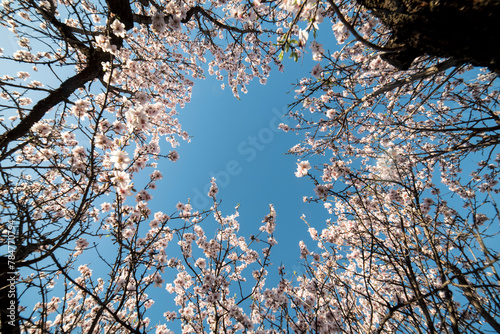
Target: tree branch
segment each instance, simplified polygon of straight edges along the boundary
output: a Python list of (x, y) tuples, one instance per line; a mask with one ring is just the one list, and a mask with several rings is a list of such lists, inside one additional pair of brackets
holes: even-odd
[(346, 113), (351, 112), (354, 108), (368, 100), (384, 93), (421, 79), (431, 76), (446, 70), (461, 63), (457, 60), (453, 59), (449, 59), (430, 67), (422, 71), (412, 75), (406, 78), (384, 86), (371, 93), (364, 96), (363, 98), (359, 99), (344, 112)]
[(464, 276), (460, 269), (454, 265), (450, 263), (445, 263), (452, 271), (455, 275), (460, 284), (461, 285), (457, 285), (463, 292), (464, 295), (471, 304), (476, 310), (493, 329), (498, 333), (500, 333), (500, 323), (493, 317), (490, 314), (487, 310), (482, 307), (481, 302), (476, 296), (477, 296), (475, 292), (471, 287), (470, 284)]
[(366, 46), (371, 48), (376, 51), (384, 52), (388, 53), (397, 52), (403, 50), (403, 48), (390, 48), (382, 47), (367, 40), (363, 38), (347, 20), (341, 12), (338, 6), (334, 2), (333, 0), (328, 0), (328, 2), (339, 19), (349, 31), (355, 38)]
[(86, 83), (95, 79), (99, 76), (103, 69), (101, 63), (109, 58), (109, 54), (99, 51), (93, 50), (87, 62), (87, 67), (80, 72), (64, 81), (57, 89), (53, 91), (45, 98), (37, 102), (31, 111), (26, 117), (22, 119), (20, 123), (12, 129), (7, 131), (0, 136), (0, 149), (6, 149), (9, 144), (27, 134), (31, 128), (36, 122), (40, 121), (47, 112), (58, 104), (68, 99), (71, 94), (77, 89), (83, 87)]
[[(219, 21), (213, 17), (206, 11), (202, 7), (198, 6), (191, 7), (186, 13), (186, 17), (179, 21), (184, 24), (189, 22), (193, 16), (197, 17), (199, 16), (195, 15), (199, 13), (218, 27), (226, 30), (235, 32), (242, 33), (258, 32), (258, 30), (252, 29), (242, 29), (232, 26), (227, 25)], [(152, 24), (152, 20), (151, 17), (145, 15), (133, 14), (133, 18), (135, 22), (142, 24)], [(165, 16), (165, 21), (168, 22), (167, 20), (172, 16), (170, 15)]]

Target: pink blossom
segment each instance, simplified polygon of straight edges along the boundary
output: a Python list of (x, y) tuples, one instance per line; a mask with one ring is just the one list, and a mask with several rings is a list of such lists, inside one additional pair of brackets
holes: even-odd
[(311, 169), (311, 167), (309, 161), (302, 161), (298, 163), (297, 164), (297, 170), (295, 174), (296, 177), (302, 177), (307, 175), (309, 169)]
[(115, 168), (121, 170), (123, 170), (127, 168), (130, 162), (130, 158), (129, 158), (127, 153), (121, 150), (116, 150), (112, 152), (111, 161), (115, 164)]
[(47, 137), (51, 132), (51, 127), (45, 123), (39, 122), (32, 127), (32, 130), (36, 132), (42, 137)]
[(318, 78), (320, 77), (323, 71), (323, 69), (320, 64), (316, 64), (313, 68), (311, 72), (311, 74), (313, 77)]
[(114, 19), (112, 24), (111, 25), (112, 30), (113, 28), (113, 33), (118, 36), (124, 38), (126, 33), (125, 26), (125, 25), (118, 20), (119, 19)]
[(113, 172), (113, 179), (112, 177), (113, 182), (121, 188), (123, 188), (127, 187), (130, 183), (130, 174), (127, 173), (122, 171), (117, 171)]
[(175, 151), (171, 151), (168, 155), (169, 159), (174, 162), (175, 162), (179, 159), (179, 155), (177, 151), (173, 150)]
[(86, 239), (82, 238), (79, 238), (76, 243), (76, 249), (78, 250), (82, 250), (88, 247), (89, 243)]

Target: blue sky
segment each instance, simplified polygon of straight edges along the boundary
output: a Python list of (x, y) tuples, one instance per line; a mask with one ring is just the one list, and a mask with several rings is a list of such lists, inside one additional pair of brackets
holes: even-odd
[(165, 178), (157, 184), (159, 188), (153, 193), (152, 208), (169, 212), (178, 201), (186, 202), (189, 197), (195, 209), (209, 208), (211, 201), (206, 197), (212, 175), (217, 179), (223, 214), (231, 214), (237, 204), (241, 204), (239, 211), (241, 231), (244, 236), (257, 233), (263, 218), (269, 211), (269, 203), (274, 205), (278, 215), (276, 237), (278, 242), (273, 259), (288, 265), (296, 266), (299, 256), (298, 241), (309, 238), (306, 225), (300, 218), (303, 213), (316, 226), (322, 226), (327, 216), (326, 211), (321, 204), (302, 202), (303, 195), (313, 195), (313, 184), (305, 178), (298, 179), (295, 175), (297, 156), (285, 155), (288, 149), (299, 142), (302, 136), (277, 130), (278, 123), (294, 124), (284, 115), (288, 109), (287, 105), (294, 101), (293, 83), (304, 76), (308, 76), (314, 63), (308, 59), (297, 63), (286, 59), (284, 74), (274, 69), (266, 85), (261, 85), (256, 81), (249, 85), (247, 94), (241, 94), (238, 101), (229, 89), (221, 90), (221, 82), (212, 77), (196, 82), (193, 91), (192, 101), (179, 111), (179, 120), (183, 127), (192, 137), (190, 143), (182, 142), (178, 150), (181, 159), (174, 163), (165, 160), (160, 166)]

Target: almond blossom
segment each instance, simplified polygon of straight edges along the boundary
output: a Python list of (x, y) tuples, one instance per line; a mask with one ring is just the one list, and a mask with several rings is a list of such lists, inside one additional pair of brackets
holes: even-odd
[(302, 177), (306, 175), (311, 168), (309, 161), (302, 161), (298, 163), (297, 164), (297, 169), (296, 174), (295, 172), (296, 177)]
[[(14, 331), (32, 333), (171, 333), (173, 328), (183, 333), (337, 333), (455, 333), (500, 331), (498, 235), (499, 117), (498, 62), (471, 58), (467, 47), (460, 55), (435, 51), (442, 43), (422, 51), (420, 46), (433, 36), (407, 33), (406, 38), (419, 45), (407, 45), (387, 23), (388, 14), (368, 1), (215, 1), (209, 2), (148, 0), (126, 1), (6, 1), (1, 2), (0, 22), (18, 50), (0, 50), (5, 72), (0, 78), (2, 109), (0, 145), (0, 194), (2, 231), (1, 244), (10, 251), (2, 260), (2, 274), (18, 271), (17, 283), (1, 290), (13, 293), (16, 304)], [(194, 85), (208, 73), (227, 85), (237, 99), (256, 80), (264, 85), (273, 69), (284, 70), (284, 57), (310, 57), (316, 62), (307, 78), (298, 79), (288, 125), (279, 128), (301, 139), (289, 152), (301, 158), (294, 176), (311, 181), (311, 191), (303, 197), (305, 202), (319, 202), (329, 216), (325, 222), (311, 222), (302, 216), (311, 239), (303, 238), (294, 252), (303, 265), (299, 271), (271, 265), (280, 225), (273, 204), (252, 236), (241, 235), (238, 206), (229, 214), (223, 213), (215, 178), (206, 194), (213, 207), (199, 212), (188, 198), (155, 213), (150, 203), (158, 197), (155, 189), (165, 175), (157, 169), (159, 158), (169, 163), (181, 160), (176, 147), (191, 138), (175, 117), (190, 100)], [(449, 2), (422, 2), (416, 5), (400, 0), (391, 15), (414, 14), (430, 6), (453, 5)], [(488, 2), (460, 2), (460, 11)], [(159, 306), (163, 318), (149, 318)], [(318, 35), (328, 31), (328, 43)]]

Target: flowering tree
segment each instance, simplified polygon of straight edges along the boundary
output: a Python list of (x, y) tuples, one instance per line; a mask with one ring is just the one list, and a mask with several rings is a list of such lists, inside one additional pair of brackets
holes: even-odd
[[(194, 3), (167, 4), (153, 2), (125, 4), (110, 0), (106, 7), (84, 1), (80, 3), (22, 1), (15, 3), (6, 1), (2, 13), (1, 22), (18, 37), (21, 48), (12, 55), (2, 55), (2, 60), (30, 71), (17, 70), (17, 76), (4, 75), (1, 82), (4, 114), (8, 117), (2, 120), (4, 131), (0, 139), (3, 183), (2, 200), (5, 218), (18, 220), (21, 224), (16, 260), (18, 265), (29, 265), (49, 256), (49, 251), (78, 238), (90, 219), (97, 219), (97, 209), (92, 203), (101, 195), (110, 191), (116, 192), (118, 201), (122, 201), (133, 192), (131, 180), (136, 173), (154, 165), (154, 160), (164, 155), (174, 161), (179, 157), (176, 152), (160, 153), (160, 140), (165, 138), (172, 147), (178, 145), (178, 138), (189, 139), (175, 118), (176, 108), (188, 102), (193, 83), (189, 78), (203, 76), (199, 65), (209, 53), (213, 59), (209, 63), (210, 70), (222, 79), (222, 69), (228, 72), (228, 85), (237, 93), (237, 88), (246, 84), (255, 76), (265, 80), (273, 54), (269, 43), (258, 40), (259, 26), (251, 27), (240, 17), (230, 26), (225, 23), (226, 18), (211, 13), (223, 4), (213, 4), (206, 10)], [(29, 79), (38, 70), (44, 76), (54, 73), (55, 88), (47, 87), (39, 80)], [(230, 41), (224, 50), (212, 40), (217, 30), (227, 33)], [(26, 255), (43, 246), (46, 250), (40, 256), (25, 262)], [(158, 180), (160, 173), (151, 173), (151, 181)], [(138, 194), (140, 200), (147, 200), (147, 192)], [(260, 50), (270, 54), (264, 59)]]
[[(304, 141), (292, 148), (290, 152), (322, 162), (313, 167), (307, 159), (298, 163), (296, 176), (312, 178), (316, 196), (306, 197), (306, 201), (322, 202), (332, 216), (320, 233), (311, 225), (309, 232), (318, 245), (315, 252), (308, 251), (306, 242), (300, 246), (307, 272), (296, 282), (287, 282), (285, 293), (288, 304), (283, 303), (281, 316), (294, 318), (295, 332), (306, 332), (311, 328), (318, 332), (386, 332), (451, 333), (500, 331), (499, 312), (499, 255), (497, 244), (499, 213), (496, 201), (500, 155), (496, 150), (499, 136), (498, 87), (498, 72), (495, 61), (482, 62), (472, 54), (454, 51), (455, 44), (433, 43), (443, 37), (438, 31), (433, 38), (429, 27), (420, 26), (405, 16), (418, 16), (417, 8), (427, 14), (434, 2), (363, 1), (337, 4), (331, 1), (317, 4), (316, 12), (329, 10), (337, 14), (338, 22), (333, 28), (341, 50), (327, 53), (322, 45), (312, 41), (309, 48), (318, 64), (312, 70), (312, 78), (304, 78), (297, 85), (297, 99), (289, 115), (297, 121), (297, 128), (281, 125), (284, 131), (304, 131)], [(483, 10), (465, 6), (471, 11), (459, 14), (472, 20), (487, 16)], [(454, 4), (442, 2), (444, 7), (456, 12)], [(494, 58), (497, 53), (486, 51), (484, 57)], [(414, 39), (403, 37), (413, 28)], [(492, 17), (498, 14), (498, 8), (490, 8)], [(303, 35), (316, 28), (310, 24)], [(464, 36), (464, 48), (470, 37)], [(472, 65), (490, 66), (479, 69)]]
[[(21, 278), (28, 290), (36, 288), (42, 299), (39, 319), (35, 324), (22, 315), (24, 329), (48, 330), (47, 316), (57, 303), (48, 304), (49, 282), (55, 277), (62, 277), (85, 290), (82, 285), (68, 276), (77, 255), (87, 248), (92, 237), (113, 236), (120, 262), (133, 245), (122, 240), (135, 240), (139, 222), (153, 215), (148, 208), (149, 192), (162, 177), (162, 173), (155, 169), (159, 158), (166, 157), (173, 161), (178, 159), (177, 151), (161, 149), (165, 144), (175, 149), (180, 139), (189, 140), (176, 118), (177, 108), (189, 102), (194, 78), (204, 77), (200, 65), (207, 62), (209, 73), (226, 82), (236, 96), (255, 76), (265, 83), (274, 54), (272, 44), (259, 38), (266, 32), (254, 18), (270, 11), (266, 7), (223, 2), (203, 3), (192, 1), (109, 1), (105, 2), (79, 1), (4, 1), (0, 17), (3, 31), (19, 44), (21, 49), (0, 55), (2, 63), (14, 70), (0, 78), (2, 116), (0, 144), (2, 224), (4, 232), (2, 244), (9, 246), (9, 258), (3, 263), (2, 272), (12, 272), (26, 267), (38, 275), (34, 278)], [(168, 238), (171, 233), (156, 225), (165, 223), (167, 215), (155, 213), (155, 230), (146, 243), (150, 247), (160, 238)], [(114, 297), (107, 296), (97, 305), (110, 313), (120, 325), (131, 330), (129, 319), (116, 316), (122, 308), (109, 311), (108, 304)], [(132, 181), (138, 173), (149, 173), (150, 177), (142, 185)], [(119, 268), (111, 266), (113, 274), (130, 275)], [(2, 331), (12, 327), (4, 326), (8, 319), (2, 312)], [(90, 327), (95, 329), (101, 320), (97, 319)], [(139, 321), (135, 328), (142, 328), (143, 322)], [(64, 302), (65, 308), (69, 299), (67, 294)], [(82, 281), (89, 273), (84, 270)], [(63, 262), (64, 254), (71, 256)]]
[[(169, 333), (165, 321), (178, 321), (184, 333), (223, 332), (349, 332), (482, 332), (486, 326), (500, 333), (499, 256), (495, 244), (499, 215), (495, 198), (500, 159), (495, 151), (499, 136), (497, 51), (489, 58), (444, 47), (427, 32), (418, 30), (420, 17), (446, 10), (426, 0), (413, 7), (408, 1), (152, 1), (4, 1), (0, 21), (15, 37), (22, 49), (1, 56), (1, 61), (12, 65), (16, 73), (0, 77), (4, 132), (0, 137), (2, 245), (13, 246), (0, 263), (6, 273), (28, 267), (33, 274), (16, 278), (19, 313), (2, 313), (2, 332), (68, 332)], [(150, 193), (162, 175), (156, 168), (158, 158), (178, 159), (177, 151), (161, 149), (163, 138), (175, 149), (180, 138), (189, 140), (175, 117), (177, 107), (189, 102), (194, 78), (203, 78), (205, 62), (209, 73), (226, 82), (236, 97), (254, 77), (265, 83), (273, 62), (281, 69), (281, 59), (287, 54), (296, 59), (310, 52), (316, 62), (310, 76), (299, 81), (290, 115), (298, 124), (293, 128), (281, 124), (284, 131), (303, 131), (305, 140), (289, 152), (322, 162), (315, 165), (302, 158), (295, 176), (309, 178), (315, 183), (315, 195), (304, 200), (322, 202), (332, 216), (320, 233), (311, 225), (309, 231), (317, 250), (310, 252), (311, 242), (300, 243), (305, 272), (290, 279), (284, 267), (279, 269), (280, 282), (275, 288), (266, 283), (276, 217), (272, 205), (258, 236), (238, 236), (237, 212), (226, 217), (220, 212), (215, 179), (208, 195), (214, 203), (210, 211), (198, 212), (188, 203), (179, 203), (170, 215), (149, 209)], [(164, 321), (157, 323), (148, 316), (155, 288), (165, 285), (178, 310), (165, 310)], [(495, 22), (498, 6), (479, 1), (484, 7), (462, 0), (460, 10), (468, 10), (475, 19)], [(329, 23), (340, 47), (331, 53), (313, 35)], [(108, 272), (99, 278), (81, 259), (91, 253)], [(218, 226), (212, 239), (200, 224), (211, 215)], [(22, 299), (37, 292), (40, 302), (34, 306), (23, 305)], [(166, 248), (175, 239), (179, 253)], [(1, 302), (10, 303), (10, 297), (2, 292)], [(11, 285), (4, 273), (1, 287)], [(414, 20), (395, 19), (412, 13)], [(149, 177), (141, 183), (138, 175), (149, 173)], [(164, 281), (174, 271), (174, 282)], [(417, 38), (404, 41), (413, 32)]]

